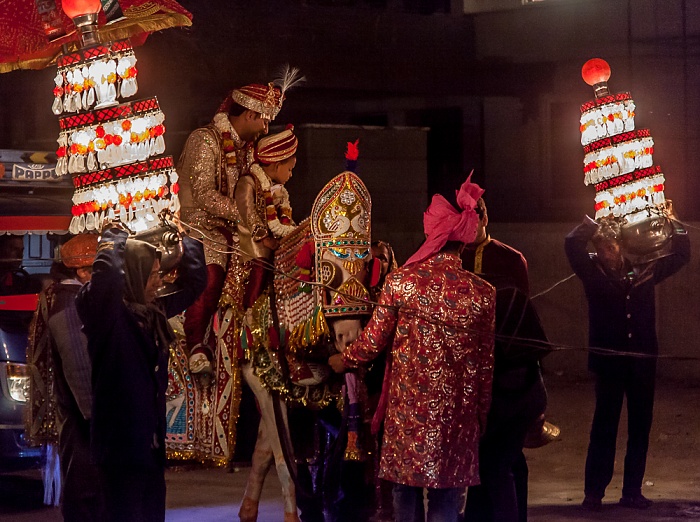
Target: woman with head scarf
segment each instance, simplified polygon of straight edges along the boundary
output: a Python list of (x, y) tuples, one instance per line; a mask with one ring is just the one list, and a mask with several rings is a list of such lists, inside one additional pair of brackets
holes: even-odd
[(159, 251), (151, 244), (128, 238), (128, 233), (116, 225), (105, 229), (100, 240), (91, 281), (81, 289), (76, 304), (85, 329), (92, 366), (93, 403), (91, 437), (93, 456), (98, 466), (105, 494), (105, 505), (109, 521), (163, 521), (165, 516), (165, 482), (164, 478), (166, 421), (165, 400), (169, 346), (176, 339), (166, 319), (188, 307), (205, 288), (207, 277), (203, 249), (201, 244), (187, 237), (183, 238), (184, 252), (180, 265), (178, 281), (181, 291), (159, 298), (156, 293), (162, 285)]

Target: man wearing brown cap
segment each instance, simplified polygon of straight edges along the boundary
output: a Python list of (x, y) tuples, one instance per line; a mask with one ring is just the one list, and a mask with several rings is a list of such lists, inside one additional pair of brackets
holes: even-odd
[(205, 334), (221, 296), (229, 255), (240, 216), (234, 197), (237, 180), (248, 171), (253, 161), (253, 144), (261, 136), (267, 134), (269, 122), (277, 116), (285, 98), (285, 91), (298, 81), (298, 69), (287, 69), (282, 79), (264, 85), (254, 84), (235, 89), (228, 95), (219, 108), (211, 124), (195, 130), (188, 138), (178, 166), (182, 181), (180, 196), (183, 208), (182, 219), (201, 230), (204, 240), (208, 274), (207, 288), (197, 301), (188, 309), (184, 326), (190, 355), (190, 370), (194, 373), (211, 372), (212, 346), (205, 343)]
[(91, 365), (87, 349), (87, 341), (81, 329), (82, 325), (76, 310), (75, 298), (81, 287), (91, 279), (93, 261), (97, 248), (97, 234), (81, 234), (69, 240), (60, 249), (61, 261), (54, 263), (51, 270), (55, 282), (42, 292), (30, 331), (29, 361), (40, 369), (49, 367), (40, 363), (42, 359), (51, 361), (53, 390), (32, 389), (33, 404), (36, 397), (48, 398), (48, 394), (52, 394), (49, 404), (55, 404), (63, 492), (61, 508), (64, 521), (87, 521), (100, 520), (102, 516), (98, 474), (90, 456), (90, 423), (92, 403), (91, 386)]

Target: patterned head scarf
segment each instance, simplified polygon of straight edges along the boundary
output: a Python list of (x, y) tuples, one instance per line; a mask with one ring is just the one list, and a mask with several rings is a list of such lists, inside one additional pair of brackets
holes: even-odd
[(484, 192), (477, 184), (471, 183), (471, 174), (456, 193), (458, 209), (454, 208), (444, 197), (438, 194), (433, 196), (432, 202), (424, 214), (424, 231), (427, 239), (414, 255), (407, 261), (406, 265), (423, 261), (440, 251), (448, 241), (454, 241), (462, 243), (472, 243), (476, 237), (479, 217), (475, 210), (478, 200)]
[(232, 91), (231, 97), (233, 101), (242, 106), (258, 113), (265, 119), (273, 121), (281, 109), (284, 98), (280, 89), (271, 82), (266, 85), (253, 84), (241, 87)]
[(124, 258), (125, 288), (125, 297), (126, 305), (143, 326), (144, 331), (151, 333), (154, 339), (158, 340), (162, 349), (167, 350), (170, 344), (176, 338), (169, 325), (164, 312), (157, 300), (153, 303), (146, 303), (145, 290), (155, 262), (158, 257), (158, 252), (154, 246), (146, 242), (133, 239), (127, 239)]
[(218, 109), (217, 113), (227, 113), (234, 102), (244, 107), (260, 114), (263, 119), (273, 121), (280, 111), (289, 89), (305, 80), (305, 77), (301, 76), (298, 68), (286, 65), (281, 72), (281, 76), (272, 82), (265, 85), (261, 84), (251, 84), (233, 90), (226, 98)]

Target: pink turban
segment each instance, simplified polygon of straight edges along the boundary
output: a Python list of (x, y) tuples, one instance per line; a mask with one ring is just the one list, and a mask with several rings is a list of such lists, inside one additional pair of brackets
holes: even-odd
[(418, 250), (405, 264), (409, 264), (423, 261), (440, 251), (449, 240), (464, 243), (470, 243), (475, 240), (479, 221), (479, 217), (474, 209), (478, 200), (484, 192), (478, 185), (470, 182), (471, 174), (456, 193), (459, 210), (455, 209), (442, 195), (434, 195), (430, 205), (424, 214), (424, 231), (427, 239)]

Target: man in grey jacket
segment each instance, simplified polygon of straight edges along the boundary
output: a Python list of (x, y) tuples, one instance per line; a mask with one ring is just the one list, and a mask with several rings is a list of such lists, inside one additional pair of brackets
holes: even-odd
[(97, 470), (91, 459), (90, 450), (90, 421), (92, 404), (91, 387), (91, 365), (87, 350), (87, 340), (81, 330), (82, 324), (78, 317), (75, 304), (75, 297), (82, 286), (90, 280), (97, 244), (97, 234), (81, 234), (66, 242), (61, 249), (61, 261), (54, 263), (51, 271), (55, 282), (41, 293), (32, 331), (31, 352), (37, 354), (45, 349), (50, 358), (53, 376), (53, 390), (48, 390), (55, 405), (56, 422), (63, 489), (61, 505), (62, 514), (65, 521), (96, 521), (102, 518), (101, 498)]

